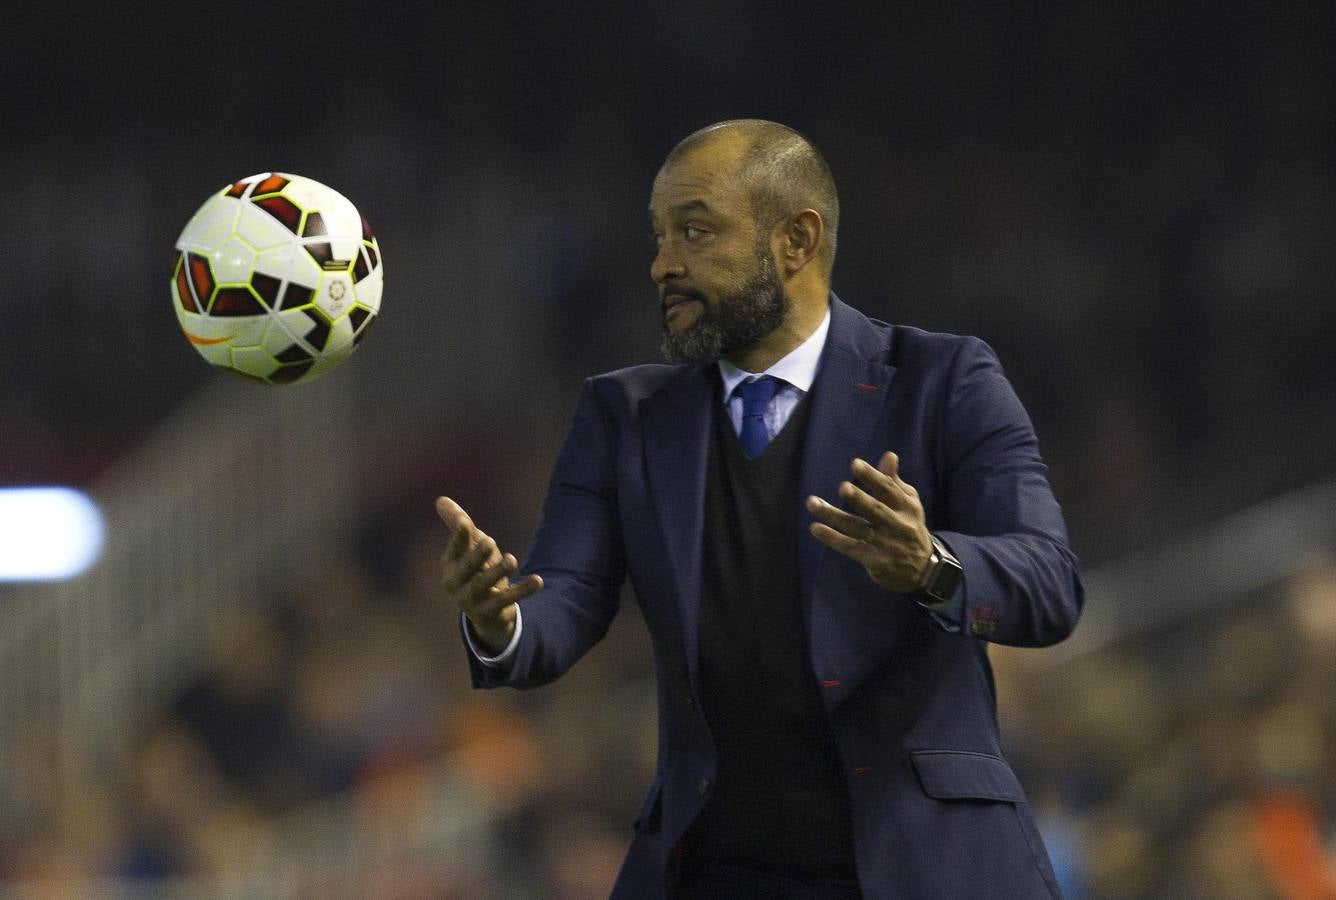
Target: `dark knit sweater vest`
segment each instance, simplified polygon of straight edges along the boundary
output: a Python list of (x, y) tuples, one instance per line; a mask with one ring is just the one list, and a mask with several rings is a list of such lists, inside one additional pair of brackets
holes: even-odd
[(692, 867), (716, 864), (746, 865), (801, 877), (856, 879), (848, 795), (834, 739), (811, 667), (802, 604), (798, 560), (799, 536), (799, 480), (808, 404), (804, 397), (781, 432), (755, 459), (746, 458), (724, 408), (716, 407), (706, 487), (699, 652), (703, 708), (718, 754), (718, 776), (705, 808), (685, 838), (685, 864)]

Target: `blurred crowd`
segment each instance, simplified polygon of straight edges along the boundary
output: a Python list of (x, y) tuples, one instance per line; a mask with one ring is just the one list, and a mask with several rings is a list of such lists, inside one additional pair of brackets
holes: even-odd
[(1316, 559), (1285, 582), (1162, 631), (1138, 634), (1109, 649), (1054, 666), (1044, 664), (1042, 651), (994, 651), (1004, 743), (1035, 806), (1064, 889), (1073, 897), (1256, 897), (1321, 898), (1336, 896), (1336, 705), (1330, 690), (1336, 676), (1336, 557)]
[[(126, 770), (88, 758), (74, 779), (55, 777), (55, 731), (33, 735), (19, 765), (25, 777), (43, 781), (36, 806), (19, 819), (0, 814), (0, 896), (65, 898), (104, 895), (220, 896), (233, 888), (238, 895), (409, 898), (595, 897), (607, 892), (620, 862), (633, 812), (654, 773), (656, 734), (653, 671), (632, 602), (604, 648), (553, 692), (483, 694), (470, 688), (457, 615), (444, 608), (439, 595), (440, 534), (433, 532), (405, 544), (391, 566), (369, 548), (313, 562), (262, 602), (239, 604), (214, 625), (198, 677), (152, 720), (132, 725), (134, 750)], [(333, 844), (349, 858), (330, 861), (322, 831), (348, 829)]]
[[(133, 764), (123, 778), (96, 771), (58, 792), (20, 827), (0, 833), (0, 883), (31, 897), (85, 897), (106, 882), (142, 892), (193, 885), (208, 897), (230, 884), (248, 885), (249, 895), (414, 898), (528, 897), (573, 900), (606, 896), (630, 836), (630, 821), (653, 774), (656, 734), (653, 671), (648, 641), (630, 598), (607, 638), (565, 678), (535, 693), (471, 690), (456, 618), (440, 601), (437, 582), (441, 536), (433, 530), (405, 543), (392, 565), (370, 548), (307, 570), (269, 603), (240, 606), (218, 625), (201, 675), (155, 720), (135, 727)], [(1068, 898), (1314, 898), (1336, 896), (1336, 699), (1336, 557), (1328, 557), (1261, 593), (1156, 633), (1132, 634), (1113, 647), (1054, 664), (1043, 651), (993, 648), (1004, 743), (1034, 806)], [(299, 813), (316, 822), (328, 797), (353, 810), (352, 860), (321, 867), (319, 853), (298, 861), (289, 881), (275, 881), (268, 864), (309, 839)], [(429, 809), (432, 784), (454, 778), (474, 792)], [(473, 838), (431, 838), (451, 818), (477, 822)]]

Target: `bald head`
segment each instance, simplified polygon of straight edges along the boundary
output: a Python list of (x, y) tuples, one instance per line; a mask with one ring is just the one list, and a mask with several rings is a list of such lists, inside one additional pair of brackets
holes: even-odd
[(824, 237), (820, 256), (823, 270), (829, 274), (835, 258), (839, 215), (839, 200), (829, 167), (817, 149), (800, 132), (779, 123), (757, 119), (727, 120), (707, 126), (684, 138), (667, 156), (664, 166), (707, 146), (727, 148), (736, 152), (737, 168), (735, 175), (749, 195), (754, 219), (759, 229), (769, 229), (785, 217), (799, 210), (811, 208), (820, 215), (824, 226)]

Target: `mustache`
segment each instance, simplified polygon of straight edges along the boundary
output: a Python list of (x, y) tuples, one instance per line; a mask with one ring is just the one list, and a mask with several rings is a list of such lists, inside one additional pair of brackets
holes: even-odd
[(659, 293), (661, 303), (666, 309), (666, 298), (670, 295), (677, 297), (683, 297), (703, 303), (705, 303), (706, 299), (703, 293), (694, 289), (677, 286), (661, 287)]

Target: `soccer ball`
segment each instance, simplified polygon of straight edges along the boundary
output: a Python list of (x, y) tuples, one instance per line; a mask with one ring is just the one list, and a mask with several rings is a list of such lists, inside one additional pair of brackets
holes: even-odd
[(174, 307), (184, 335), (209, 363), (249, 379), (271, 384), (287, 384), (311, 380), (347, 359), (379, 313), (383, 284), (383, 265), (377, 240), (355, 206), (337, 191), (311, 179), (284, 173), (261, 173), (233, 183), (206, 200), (177, 239), (171, 284)]

